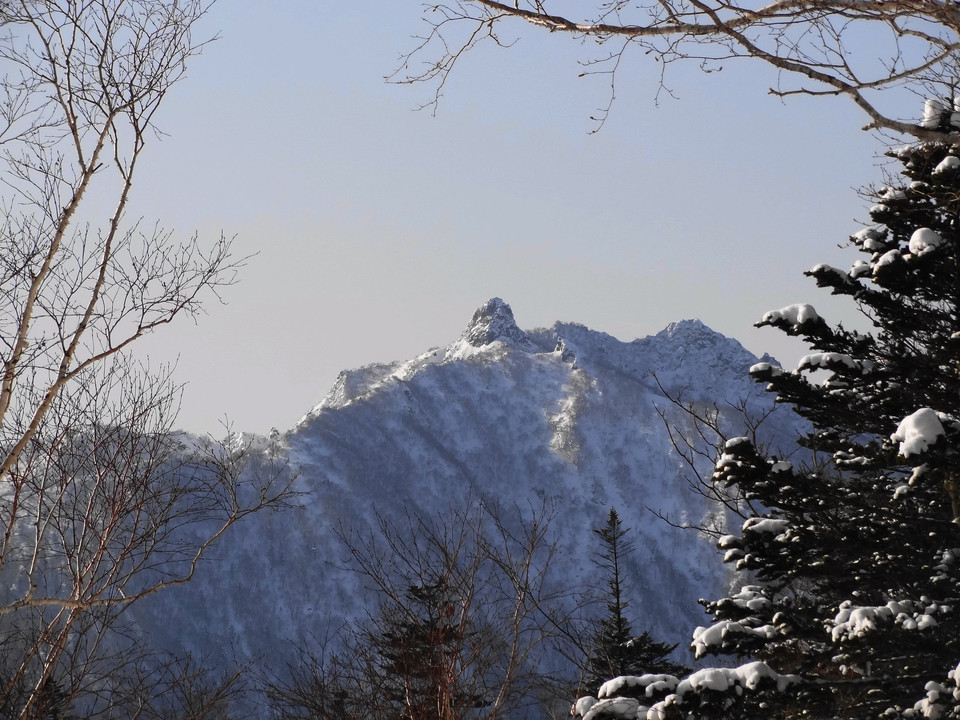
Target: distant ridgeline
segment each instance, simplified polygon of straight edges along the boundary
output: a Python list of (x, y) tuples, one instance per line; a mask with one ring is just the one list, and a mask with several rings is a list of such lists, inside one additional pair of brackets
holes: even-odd
[[(615, 506), (632, 537), (630, 608), (634, 628), (687, 649), (693, 629), (708, 622), (696, 600), (721, 595), (730, 580), (712, 541), (694, 530), (679, 529), (654, 516), (653, 509), (677, 524), (724, 523), (720, 507), (690, 489), (695, 476), (673, 446), (662, 412), (682, 426), (690, 424), (663, 393), (705, 406), (743, 404), (756, 415), (770, 410), (772, 399), (748, 377), (748, 369), (760, 360), (738, 344), (692, 319), (674, 323), (656, 335), (626, 343), (578, 324), (558, 322), (551, 328), (522, 331), (508, 305), (496, 297), (478, 309), (460, 339), (407, 361), (373, 365), (341, 373), (330, 393), (292, 429), (271, 440), (252, 436), (240, 437), (264, 463), (267, 455), (299, 470), (304, 509), (257, 517), (231, 531), (191, 583), (135, 607), (137, 619), (156, 643), (195, 652), (196, 656), (284, 663), (294, 642), (313, 634), (321, 636), (364, 610), (365, 592), (356, 576), (338, 567), (343, 556), (334, 527), (363, 527), (379, 514), (393, 518), (409, 509), (429, 516), (478, 497), (514, 509), (548, 502), (556, 512), (550, 528), (558, 544), (555, 577), (571, 586), (590, 584), (596, 546), (594, 532)], [(771, 444), (790, 449), (798, 422), (787, 408), (777, 408), (761, 427)], [(733, 436), (741, 433), (736, 412), (723, 419)]]

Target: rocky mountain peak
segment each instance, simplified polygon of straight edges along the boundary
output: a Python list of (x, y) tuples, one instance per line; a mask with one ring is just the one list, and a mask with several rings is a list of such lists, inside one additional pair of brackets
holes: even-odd
[(708, 327), (698, 319), (685, 319), (679, 321), (670, 323), (660, 334), (672, 340), (692, 338), (692, 337), (715, 336), (718, 338), (726, 339)]
[(671, 323), (663, 330), (656, 334), (653, 339), (668, 353), (679, 353), (684, 355), (692, 353), (701, 354), (705, 356), (721, 354), (734, 365), (738, 364), (734, 358), (744, 358), (743, 362), (748, 361), (752, 356), (739, 342), (712, 329), (697, 319), (688, 319)]
[(529, 341), (524, 331), (519, 328), (515, 321), (511, 307), (500, 298), (495, 297), (476, 310), (471, 321), (461, 336), (463, 340), (475, 347), (482, 347), (498, 340), (522, 347), (528, 345)]

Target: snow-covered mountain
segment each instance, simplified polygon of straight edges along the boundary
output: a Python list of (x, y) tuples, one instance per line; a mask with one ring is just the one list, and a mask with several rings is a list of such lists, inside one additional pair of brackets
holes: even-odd
[[(457, 341), (404, 362), (372, 365), (342, 373), (327, 396), (277, 441), (282, 458), (299, 470), (304, 509), (258, 517), (233, 529), (192, 583), (143, 604), (136, 614), (156, 641), (202, 654), (282, 661), (291, 655), (292, 643), (361, 611), (363, 593), (355, 576), (335, 566), (342, 555), (332, 527), (368, 523), (376, 512), (388, 514), (407, 508), (430, 515), (473, 497), (493, 498), (508, 506), (547, 499), (558, 511), (552, 527), (559, 540), (558, 566), (572, 584), (588, 580), (593, 567), (590, 556), (599, 549), (592, 529), (602, 525), (611, 506), (617, 508), (635, 546), (629, 594), (634, 629), (686, 646), (693, 628), (706, 620), (696, 599), (719, 596), (728, 578), (713, 545), (694, 531), (673, 528), (649, 512), (656, 509), (677, 522), (697, 523), (719, 511), (689, 487), (690, 472), (672, 445), (657, 407), (672, 411), (664, 392), (700, 404), (747, 402), (752, 408), (768, 408), (772, 401), (746, 375), (758, 359), (736, 342), (691, 319), (675, 323), (656, 335), (626, 343), (578, 324), (558, 323), (548, 329), (520, 330), (508, 305), (495, 298), (479, 309)], [(789, 444), (797, 427), (792, 413), (781, 407), (767, 423), (774, 441)]]

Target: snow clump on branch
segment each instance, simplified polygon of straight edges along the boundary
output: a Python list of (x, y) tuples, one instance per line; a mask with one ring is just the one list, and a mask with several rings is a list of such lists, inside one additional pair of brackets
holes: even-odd
[(848, 639), (862, 637), (878, 629), (880, 625), (892, 623), (906, 630), (923, 631), (937, 626), (936, 614), (949, 612), (951, 607), (943, 605), (905, 600), (900, 602), (891, 601), (881, 606), (854, 606), (849, 600), (843, 603), (828, 629), (834, 642), (838, 642)]
[(944, 433), (941, 414), (929, 408), (921, 408), (905, 418), (900, 422), (896, 431), (891, 436), (891, 441), (900, 443), (899, 454), (905, 457), (923, 453), (941, 437)]
[[(672, 715), (671, 708), (699, 704), (707, 694), (732, 691), (739, 695), (747, 691), (756, 691), (764, 687), (776, 687), (779, 692), (802, 681), (799, 676), (779, 674), (762, 661), (755, 661), (737, 667), (705, 668), (691, 674), (682, 680), (672, 675), (651, 674), (619, 677), (604, 683), (599, 692), (599, 699), (583, 698), (577, 701), (571, 710), (571, 715), (587, 720), (599, 720), (603, 718), (650, 720), (659, 720)], [(660, 698), (646, 706), (642, 702)]]
[(922, 255), (934, 249), (942, 244), (943, 240), (939, 234), (930, 228), (922, 227), (914, 231), (910, 238), (908, 247), (911, 253), (915, 255)]
[(805, 303), (804, 303), (787, 306), (777, 310), (766, 312), (761, 321), (767, 323), (772, 323), (778, 321), (783, 321), (792, 325), (798, 328), (809, 322), (815, 322), (820, 318), (813, 306)]

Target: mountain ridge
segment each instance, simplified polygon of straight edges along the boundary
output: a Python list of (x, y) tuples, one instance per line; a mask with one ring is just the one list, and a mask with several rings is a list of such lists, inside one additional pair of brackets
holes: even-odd
[[(592, 339), (587, 345), (596, 346), (600, 354), (618, 356), (635, 355), (634, 349), (639, 347), (680, 346), (658, 362), (644, 353), (645, 360), (662, 373), (682, 365), (689, 345), (699, 348), (723, 346), (726, 352), (722, 354), (723, 366), (730, 365), (745, 372), (751, 364), (762, 361), (780, 365), (775, 359), (766, 354), (758, 358), (748, 351), (737, 341), (714, 331), (697, 319), (687, 319), (671, 323), (658, 333), (626, 342), (578, 323), (558, 321), (548, 328), (540, 328), (524, 331), (516, 324), (510, 305), (495, 297), (478, 309), (458, 340), (446, 346), (434, 347), (410, 360), (374, 363), (341, 372), (325, 398), (297, 422), (298, 427), (319, 409), (340, 407), (361, 397), (391, 379), (405, 380), (425, 366), (466, 359), (478, 353), (495, 352), (498, 347), (505, 346), (532, 354), (557, 352), (564, 362), (575, 363), (583, 361), (577, 352), (585, 337)], [(633, 371), (643, 371), (633, 362)], [(625, 353), (623, 347), (634, 348)]]
[[(758, 359), (736, 342), (691, 319), (674, 323), (653, 336), (626, 342), (576, 323), (557, 322), (549, 328), (520, 331), (509, 305), (496, 297), (479, 308), (459, 339), (405, 361), (373, 364), (341, 373), (332, 390), (291, 429), (275, 438), (271, 456), (300, 470), (296, 488), (304, 492), (304, 510), (256, 518), (233, 529), (193, 583), (148, 602), (136, 613), (146, 631), (163, 647), (187, 635), (186, 649), (204, 657), (231, 649), (239, 659), (261, 658), (275, 664), (289, 657), (290, 643), (328, 624), (336, 626), (363, 612), (363, 594), (356, 577), (338, 569), (337, 525), (371, 527), (379, 514), (434, 513), (478, 497), (512, 506), (540, 502), (554, 506), (559, 569), (571, 585), (588, 582), (595, 529), (615, 506), (639, 549), (628, 570), (637, 581), (632, 604), (635, 628), (685, 647), (693, 627), (706, 621), (696, 599), (724, 590), (729, 578), (711, 542), (651, 517), (649, 507), (682, 524), (718, 519), (718, 509), (690, 489), (689, 469), (673, 447), (662, 413), (682, 424), (665, 392), (696, 403), (740, 402), (766, 412), (773, 402), (746, 374)], [(777, 408), (773, 439), (791, 437), (797, 423), (786, 408)], [(735, 415), (724, 420), (735, 428)]]

